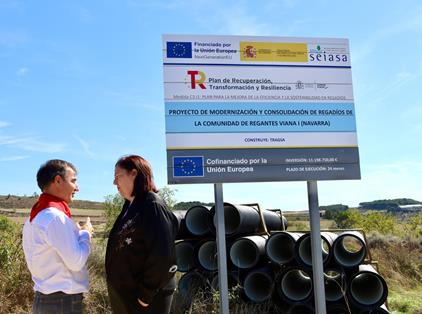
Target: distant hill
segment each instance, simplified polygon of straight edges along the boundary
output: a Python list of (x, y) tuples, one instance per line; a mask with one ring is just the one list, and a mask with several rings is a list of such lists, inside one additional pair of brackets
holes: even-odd
[(187, 210), (192, 207), (195, 206), (206, 206), (211, 207), (215, 204), (213, 203), (205, 203), (198, 201), (193, 201), (189, 202), (180, 202), (176, 203), (173, 209), (176, 210)]
[(401, 198), (399, 199), (395, 199), (377, 200), (370, 202), (365, 202), (359, 203), (359, 207), (360, 209), (371, 210), (379, 210), (398, 211), (400, 210), (400, 206), (407, 205), (422, 204), (422, 202), (416, 200), (405, 198)]
[[(6, 209), (21, 208), (31, 208), (38, 198), (38, 195), (28, 196), (4, 195), (0, 195), (0, 208)], [(71, 205), (72, 208), (91, 209), (95, 209), (99, 210), (103, 209), (103, 202), (98, 202), (83, 200), (74, 200)]]
[(333, 210), (342, 211), (347, 210), (349, 207), (347, 205), (339, 204), (333, 204), (335, 205), (331, 205), (319, 206), (319, 210), (328, 211), (335, 211)]

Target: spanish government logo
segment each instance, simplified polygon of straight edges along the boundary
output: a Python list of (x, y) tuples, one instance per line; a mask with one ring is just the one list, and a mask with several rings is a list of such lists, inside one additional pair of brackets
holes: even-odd
[(192, 43), (190, 42), (167, 42), (167, 58), (192, 58)]
[(257, 54), (256, 50), (253, 46), (249, 45), (248, 45), (244, 48), (243, 53), (244, 58), (256, 58), (256, 54)]
[(173, 177), (204, 177), (204, 167), (203, 156), (182, 156), (180, 157), (173, 157)]

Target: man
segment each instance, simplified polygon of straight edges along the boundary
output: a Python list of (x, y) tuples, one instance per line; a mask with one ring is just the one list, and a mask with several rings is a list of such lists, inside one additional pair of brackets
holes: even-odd
[(90, 252), (90, 244), (93, 230), (89, 217), (83, 227), (72, 221), (69, 205), (72, 201), (75, 193), (79, 191), (76, 176), (77, 172), (75, 167), (69, 162), (61, 160), (49, 160), (39, 168), (37, 175), (37, 182), (42, 192), (38, 200), (31, 209), (30, 217), (23, 227), (23, 247), (27, 264), (32, 276), (34, 284), (35, 295), (33, 303), (33, 314), (53, 314), (78, 314), (83, 313), (82, 305), (83, 293), (88, 291), (88, 274), (86, 266), (86, 262)]

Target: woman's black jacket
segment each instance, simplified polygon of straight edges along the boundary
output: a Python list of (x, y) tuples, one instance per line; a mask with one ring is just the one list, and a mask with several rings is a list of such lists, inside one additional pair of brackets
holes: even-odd
[(153, 192), (149, 192), (140, 197), (136, 197), (130, 206), (128, 200), (124, 205), (122, 211), (118, 217), (109, 235), (106, 253), (105, 265), (108, 285), (116, 291), (127, 300), (134, 300), (138, 298), (146, 303), (151, 303), (154, 297), (169, 281), (175, 274), (176, 257), (174, 243), (178, 229), (177, 218), (166, 207), (164, 203), (158, 195)]

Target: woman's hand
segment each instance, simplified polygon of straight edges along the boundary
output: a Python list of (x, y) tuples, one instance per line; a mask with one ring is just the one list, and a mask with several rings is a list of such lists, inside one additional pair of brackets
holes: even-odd
[(150, 305), (143, 302), (139, 299), (138, 300), (139, 304), (143, 307), (147, 307)]

